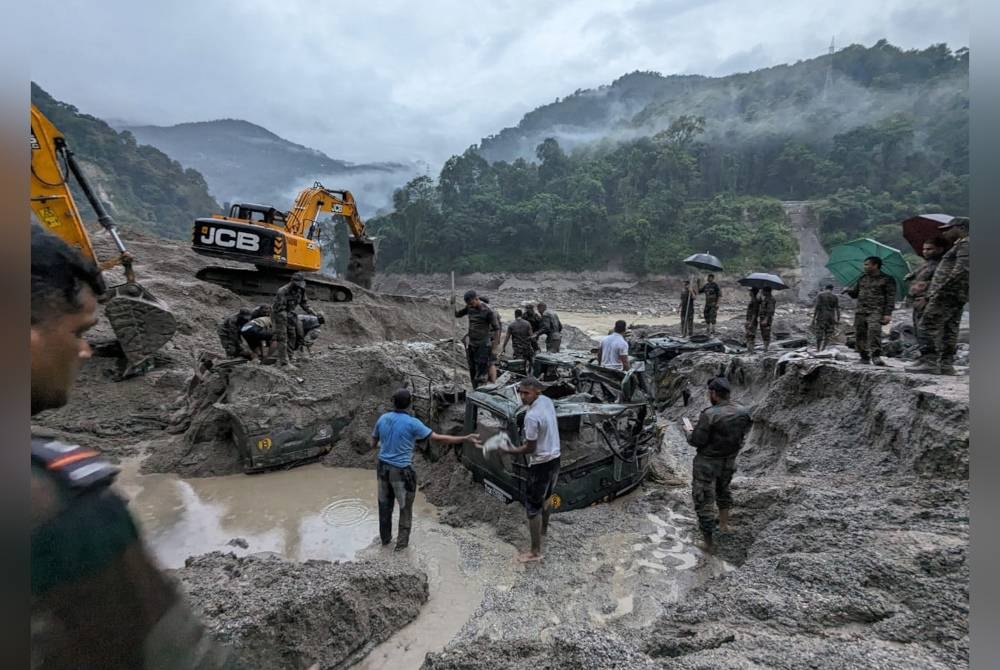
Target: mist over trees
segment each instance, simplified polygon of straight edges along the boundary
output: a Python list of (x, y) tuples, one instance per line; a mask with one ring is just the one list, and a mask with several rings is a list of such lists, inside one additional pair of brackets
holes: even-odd
[[(702, 77), (662, 77), (653, 72), (630, 75), (625, 96), (618, 81), (606, 92), (582, 92), (524, 116), (516, 143), (508, 129), (448, 160), (435, 181), (425, 176), (414, 179), (394, 195), (394, 212), (369, 222), (381, 239), (379, 261), (383, 269), (408, 272), (601, 268), (615, 266), (642, 273), (678, 271), (683, 256), (708, 249), (727, 258), (727, 266), (735, 271), (792, 265), (797, 249), (779, 200), (815, 200), (827, 246), (864, 235), (904, 248), (899, 222), (919, 212), (968, 213), (968, 49), (953, 52), (943, 45), (907, 52), (882, 41), (871, 47), (851, 46), (830, 57), (715, 80)], [(548, 130), (530, 156), (488, 161), (528, 138)], [(612, 114), (622, 117), (627, 106), (631, 118), (603, 131), (597, 127)], [(674, 97), (656, 98), (649, 89), (661, 85)]]

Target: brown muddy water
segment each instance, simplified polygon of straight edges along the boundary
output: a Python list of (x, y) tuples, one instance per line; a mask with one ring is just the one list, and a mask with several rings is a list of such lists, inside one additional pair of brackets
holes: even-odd
[[(116, 486), (127, 498), (153, 553), (165, 568), (180, 568), (188, 557), (216, 550), (243, 555), (260, 552), (273, 552), (295, 561), (315, 559), (348, 561), (392, 552), (392, 544), (384, 548), (377, 542), (378, 520), (375, 473), (370, 470), (325, 467), (317, 464), (263, 474), (187, 479), (165, 474), (139, 474), (137, 460), (123, 462)], [(430, 596), (419, 617), (369, 654), (356, 668), (418, 668), (427, 652), (442, 649), (473, 614), (481, 601), (485, 580), (497, 578), (496, 570), (463, 571), (458, 542), (473, 541), (509, 560), (515, 552), (511, 546), (489, 536), (485, 529), (459, 530), (437, 523), (437, 510), (418, 491), (414, 507), (414, 530), (407, 557), (428, 574)], [(245, 540), (248, 548), (227, 544), (236, 537)]]
[[(565, 620), (599, 627), (614, 621), (632, 627), (648, 626), (660, 612), (663, 601), (674, 600), (694, 585), (732, 568), (698, 550), (690, 540), (691, 517), (668, 510), (636, 516), (626, 511), (627, 502), (640, 492), (607, 504), (568, 514), (589, 530), (581, 535), (573, 526), (556, 526), (551, 567), (523, 566), (513, 560), (518, 548), (499, 540), (494, 529), (483, 524), (460, 528), (439, 524), (437, 510), (419, 491), (414, 505), (414, 526), (409, 550), (399, 556), (377, 542), (378, 524), (375, 472), (313, 465), (262, 474), (187, 479), (165, 474), (139, 474), (137, 459), (124, 462), (116, 486), (128, 499), (152, 551), (164, 568), (180, 568), (188, 557), (218, 550), (238, 554), (273, 552), (291, 560), (408, 560), (428, 574), (429, 600), (415, 620), (373, 650), (354, 668), (419, 668), (427, 652), (440, 650), (457, 636), (478, 631), (498, 638), (518, 629), (528, 610), (542, 608), (547, 625), (533, 631), (544, 639), (547, 628)], [(533, 582), (547, 583), (565, 595), (542, 606), (530, 595)], [(236, 537), (246, 541), (247, 548), (228, 544)], [(623, 531), (626, 516), (634, 522), (632, 531)], [(581, 584), (571, 584), (575, 576), (584, 576)]]

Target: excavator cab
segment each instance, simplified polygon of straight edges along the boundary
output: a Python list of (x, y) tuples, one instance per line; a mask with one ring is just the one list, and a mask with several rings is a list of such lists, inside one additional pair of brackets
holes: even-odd
[[(125, 378), (145, 371), (155, 352), (174, 336), (176, 321), (168, 306), (137, 282), (132, 266), (133, 260), (125, 248), (112, 219), (91, 188), (64, 137), (36, 106), (31, 105), (31, 157), (30, 206), (37, 222), (91, 259), (103, 271), (119, 265), (124, 269), (125, 282), (107, 289), (101, 299), (106, 317), (110, 323), (127, 361), (127, 367), (120, 377)], [(69, 187), (68, 176), (73, 176), (97, 216), (99, 224), (109, 233), (120, 255), (102, 262), (98, 259)]]

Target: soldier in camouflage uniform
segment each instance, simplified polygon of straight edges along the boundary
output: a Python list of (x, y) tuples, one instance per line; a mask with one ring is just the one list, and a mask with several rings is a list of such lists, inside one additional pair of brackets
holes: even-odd
[(746, 347), (750, 352), (754, 352), (756, 333), (758, 328), (761, 303), (758, 288), (754, 287), (749, 290), (750, 296), (750, 300), (747, 307), (745, 327), (745, 339)]
[[(160, 572), (144, 546), (124, 501), (109, 487), (118, 470), (93, 451), (33, 436), (31, 446), (30, 484), (31, 508), (31, 668), (45, 669), (176, 670), (240, 668), (231, 652), (214, 642), (171, 581)], [(32, 225), (30, 358), (31, 362), (31, 415), (65, 405), (81, 361), (92, 354), (83, 334), (96, 323), (97, 296), (101, 285), (97, 269), (61, 240)]]
[(298, 305), (309, 315), (320, 317), (310, 306), (306, 294), (306, 283), (304, 273), (296, 272), (292, 277), (290, 282), (278, 289), (272, 304), (272, 320), (274, 336), (277, 342), (278, 364), (290, 369), (296, 369), (289, 361), (289, 342), (295, 343), (299, 335), (299, 324), (295, 310)]
[(705, 293), (704, 321), (705, 319), (707, 334), (711, 335), (714, 334), (718, 310), (718, 305), (721, 298), (721, 290), (718, 284), (716, 283), (714, 274), (708, 274), (706, 283), (702, 286), (699, 279), (699, 284), (698, 293)]
[(914, 311), (912, 320), (914, 336), (919, 340), (919, 324), (924, 310), (927, 304), (927, 294), (933, 276), (942, 256), (948, 248), (948, 243), (941, 237), (924, 242), (922, 246), (922, 252), (925, 262), (921, 267), (904, 277), (910, 284), (907, 301)]
[(506, 335), (500, 348), (501, 352), (505, 351), (509, 341), (513, 340), (513, 357), (525, 361), (525, 369), (529, 374), (533, 367), (535, 352), (532, 342), (533, 331), (529, 323), (524, 319), (522, 310), (518, 309), (515, 312), (515, 320), (509, 324)]
[(250, 358), (250, 353), (241, 336), (241, 328), (252, 319), (252, 311), (248, 308), (241, 308), (238, 313), (225, 318), (220, 324), (217, 330), (219, 337), (227, 358), (236, 358), (241, 357)]
[(759, 320), (761, 334), (765, 352), (769, 349), (771, 338), (771, 332), (776, 305), (776, 302), (771, 288), (765, 287), (762, 292)]
[(941, 226), (942, 233), (948, 241), (953, 241), (953, 246), (942, 258), (935, 271), (927, 292), (928, 302), (921, 319), (919, 337), (921, 356), (914, 366), (907, 368), (907, 372), (955, 374), (953, 363), (956, 350), (961, 318), (964, 306), (968, 300), (969, 282), (969, 218), (957, 218)]
[(823, 291), (818, 294), (812, 321), (816, 337), (816, 351), (822, 351), (829, 343), (835, 332), (836, 327), (840, 320), (839, 300), (833, 292), (833, 284), (828, 284)]
[(681, 320), (681, 337), (690, 337), (693, 333), (693, 326), (696, 307), (695, 300), (695, 294), (690, 285), (690, 281), (685, 280), (681, 291), (679, 308)]
[(855, 347), (859, 354), (862, 363), (871, 363), (878, 366), (886, 365), (881, 358), (882, 325), (889, 324), (895, 303), (896, 284), (893, 278), (881, 272), (882, 260), (875, 255), (864, 260), (864, 272), (853, 287), (845, 291), (849, 296), (857, 300), (854, 323), (855, 337)]
[[(686, 431), (687, 442), (697, 449), (692, 466), (693, 477), (692, 492), (699, 525), (705, 544), (711, 547), (716, 529), (728, 530), (729, 512), (733, 503), (730, 487), (731, 480), (736, 470), (736, 458), (752, 425), (749, 409), (730, 400), (731, 387), (727, 379), (720, 377), (711, 380), (708, 385), (708, 395), (712, 406), (702, 411), (697, 423), (691, 431)], [(714, 507), (718, 509), (717, 519)]]

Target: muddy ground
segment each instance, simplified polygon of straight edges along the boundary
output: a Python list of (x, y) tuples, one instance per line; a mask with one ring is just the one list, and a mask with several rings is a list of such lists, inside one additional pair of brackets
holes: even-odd
[[(416, 554), (447, 534), (459, 549), (454, 575), (431, 583), (431, 602), (459, 579), (475, 582), (476, 603), (451, 637), (427, 645), (428, 655), (385, 650), (408, 620), (421, 625), (420, 598), (403, 602), (404, 616), (387, 613), (388, 586), (421, 579), (422, 572), (372, 548), (356, 563), (317, 565), (212, 555), (194, 559), (178, 573), (218, 634), (272, 667), (305, 667), (315, 656), (326, 667), (341, 667), (362, 655), (361, 639), (388, 640), (371, 659), (406, 658), (394, 667), (485, 668), (593, 667), (598, 668), (954, 668), (968, 664), (968, 377), (907, 376), (896, 359), (886, 370), (860, 366), (842, 331), (838, 356), (820, 360), (805, 352), (741, 353), (743, 300), (724, 298), (718, 330), (732, 353), (680, 357), (673, 365), (695, 391), (690, 405), (670, 408), (660, 416), (666, 435), (651, 478), (639, 490), (609, 504), (553, 516), (543, 563), (517, 567), (511, 556), (528, 541), (521, 508), (489, 499), (446, 448), (436, 447), (415, 459), (422, 492), (439, 510), (440, 527), (415, 534)], [(181, 326), (157, 370), (141, 378), (114, 383), (115, 358), (96, 357), (84, 366), (77, 394), (66, 408), (36, 417), (35, 428), (123, 457), (145, 456), (144, 470), (203, 477), (240, 471), (226, 428), (234, 416), (275, 423), (321, 416), (337, 418), (340, 427), (325, 465), (374, 468), (368, 432), (397, 385), (412, 385), (423, 417), (431, 410), (424, 386), (468, 379), (451, 338), (455, 327), (447, 308), (446, 278), (381, 278), (377, 287), (414, 296), (400, 297), (360, 291), (353, 306), (319, 305), (329, 318), (308, 366), (293, 375), (268, 368), (234, 367), (214, 391), (185, 396), (195, 359), (203, 350), (221, 354), (214, 324), (244, 304), (237, 296), (192, 278), (203, 261), (183, 247), (141, 238), (132, 244), (141, 281), (173, 306)], [(732, 532), (723, 535), (713, 556), (698, 550), (689, 487), (691, 453), (676, 424), (683, 415), (693, 419), (706, 404), (702, 390), (708, 377), (721, 371), (733, 382), (735, 399), (752, 406), (755, 425), (739, 461)], [(636, 313), (631, 325), (649, 323), (651, 332), (678, 332), (671, 314), (680, 277), (646, 282), (590, 272), (584, 277), (467, 277), (458, 288), (476, 287), (506, 311), (523, 300), (545, 300), (561, 313), (586, 315), (574, 337), (585, 347), (613, 315)], [(776, 337), (807, 337), (809, 312), (788, 295), (778, 305)], [(326, 625), (343, 632), (343, 643), (292, 622), (309, 616), (312, 602)], [(435, 407), (434, 425), (442, 432), (460, 431), (462, 409)], [(418, 635), (396, 646), (421, 648)], [(94, 337), (111, 334), (104, 323)]]
[(356, 662), (395, 631), (412, 621), (428, 598), (427, 575), (404, 562), (391, 560), (338, 563), (313, 560), (297, 563), (262, 554), (239, 557), (216, 552), (189, 559), (184, 567), (173, 572), (216, 638), (233, 647), (248, 668), (305, 668), (316, 662), (323, 668), (345, 668)]

